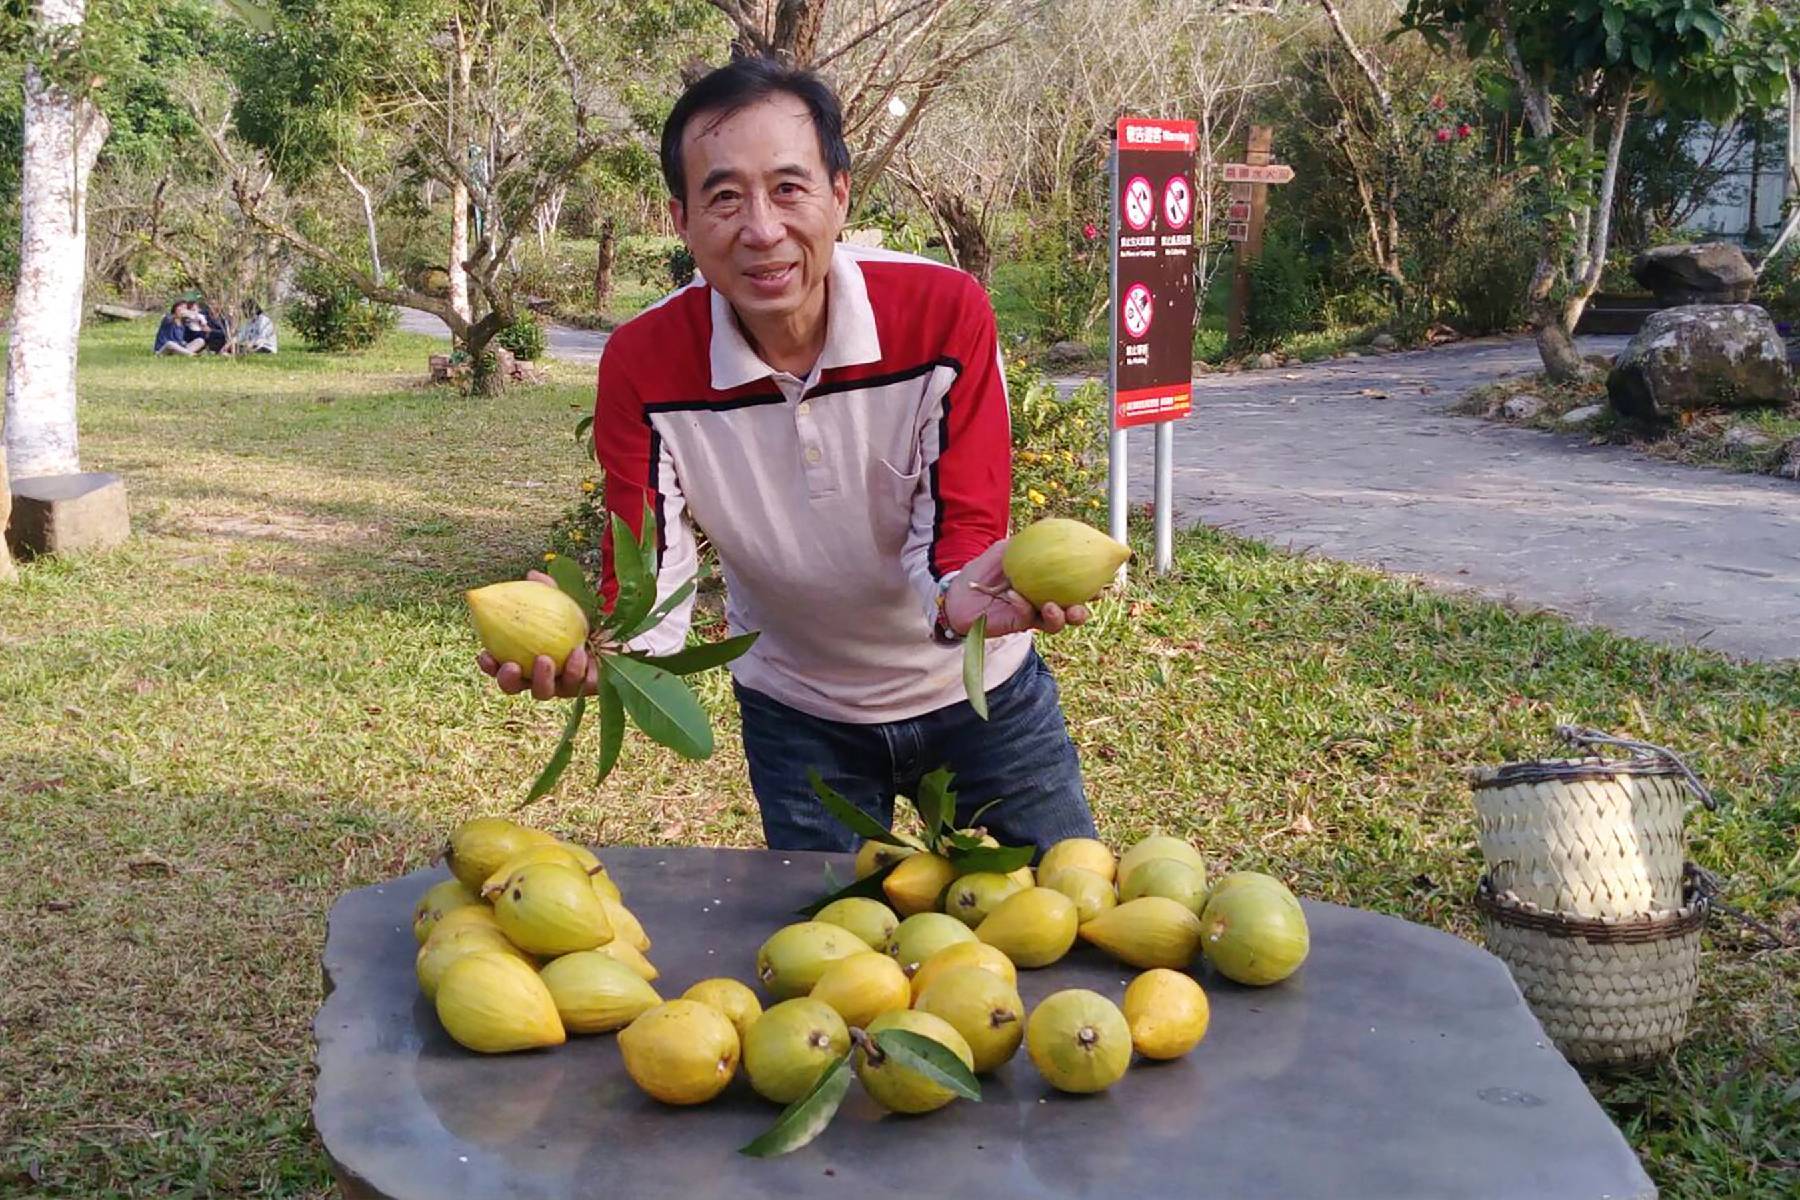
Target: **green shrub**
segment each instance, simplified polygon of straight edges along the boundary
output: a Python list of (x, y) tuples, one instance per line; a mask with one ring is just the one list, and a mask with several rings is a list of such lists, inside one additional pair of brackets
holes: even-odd
[(1443, 272), (1443, 284), (1460, 332), (1474, 336), (1511, 331), (1526, 321), (1526, 295), (1536, 262), (1536, 238), (1521, 212), (1515, 209), (1495, 214), (1494, 219), (1469, 223), (1450, 253)]
[(1013, 453), (1014, 528), (1051, 515), (1078, 517), (1092, 523), (1103, 521), (1108, 426), (1105, 388), (1096, 382), (1085, 383), (1066, 398), (1059, 397), (1053, 384), (1025, 360), (1016, 358), (1007, 362), (1007, 384), (1010, 403)]
[(502, 328), (493, 339), (502, 347), (510, 351), (518, 360), (531, 361), (541, 357), (545, 348), (545, 332), (535, 314), (529, 311), (520, 311), (511, 324)]
[(390, 305), (374, 303), (366, 298), (350, 283), (315, 265), (307, 265), (297, 274), (295, 295), (288, 305), (287, 318), (310, 348), (333, 352), (363, 350), (373, 345), (398, 322), (398, 310)]
[(1266, 349), (1275, 346), (1288, 336), (1318, 328), (1320, 307), (1317, 283), (1312, 265), (1303, 250), (1288, 238), (1277, 235), (1266, 239), (1261, 256), (1250, 268), (1250, 298), (1245, 320), (1245, 341), (1249, 348)]
[(1756, 299), (1778, 320), (1788, 322), (1800, 319), (1800, 248), (1791, 243), (1764, 266), (1757, 287)]

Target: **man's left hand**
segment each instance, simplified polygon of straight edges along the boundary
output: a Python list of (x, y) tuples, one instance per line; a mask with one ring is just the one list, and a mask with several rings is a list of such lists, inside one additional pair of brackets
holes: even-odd
[(953, 632), (965, 635), (979, 616), (987, 615), (986, 636), (993, 637), (1031, 630), (1055, 633), (1067, 626), (1080, 625), (1088, 619), (1089, 613), (1085, 605), (1062, 606), (1048, 602), (1039, 610), (1012, 588), (1004, 572), (1002, 561), (1008, 541), (1003, 538), (972, 560), (954, 577), (945, 596), (945, 621)]

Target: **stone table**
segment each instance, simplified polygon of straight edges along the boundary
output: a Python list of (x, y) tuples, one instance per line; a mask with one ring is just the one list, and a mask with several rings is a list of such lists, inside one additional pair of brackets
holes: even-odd
[[(1629, 1147), (1543, 1033), (1500, 961), (1454, 936), (1396, 919), (1308, 901), (1313, 953), (1300, 973), (1274, 989), (1244, 989), (1202, 971), (1213, 1009), (1210, 1033), (1191, 1056), (1166, 1065), (1136, 1062), (1121, 1083), (1092, 1098), (1049, 1090), (1024, 1053), (983, 1082), (984, 1103), (959, 1102), (922, 1118), (885, 1115), (854, 1085), (837, 1119), (815, 1143), (786, 1157), (757, 1161), (734, 1153), (778, 1114), (739, 1080), (709, 1106), (666, 1108), (639, 1092), (625, 1074), (613, 1036), (577, 1038), (552, 1050), (488, 1057), (465, 1052), (445, 1035), (415, 986), (410, 915), (417, 896), (446, 873), (431, 869), (344, 895), (331, 910), (324, 962), (328, 996), (315, 1021), (318, 1071), (313, 1120), (346, 1196), (486, 1200), (789, 1198), (1013, 1200), (1059, 1197), (1406, 1200), (1642, 1200), (1656, 1194)], [(827, 862), (848, 879), (848, 857), (760, 851), (610, 848), (602, 857), (651, 936), (665, 998), (710, 975), (752, 980), (760, 941), (823, 890)], [(1119, 1000), (1132, 973), (1083, 944), (1053, 968), (1019, 973), (1027, 1005), (1062, 987), (1087, 986)]]

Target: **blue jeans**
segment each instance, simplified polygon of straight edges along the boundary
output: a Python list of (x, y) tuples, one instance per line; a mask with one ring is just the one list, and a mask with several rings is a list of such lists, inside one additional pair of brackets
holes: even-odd
[(921, 777), (944, 765), (953, 770), (957, 826), (967, 826), (976, 810), (998, 799), (980, 822), (1003, 845), (1035, 844), (1040, 851), (1065, 838), (1096, 835), (1085, 796), (1076, 750), (1067, 733), (1054, 677), (1034, 649), (1016, 673), (988, 694), (989, 720), (982, 722), (965, 700), (908, 720), (868, 725), (833, 721), (803, 713), (764, 694), (734, 684), (742, 719), (742, 733), (752, 787), (758, 801), (767, 844), (771, 849), (853, 851), (862, 840), (828, 813), (811, 790), (807, 771), (814, 768), (837, 792), (891, 828), (896, 794), (915, 796)]

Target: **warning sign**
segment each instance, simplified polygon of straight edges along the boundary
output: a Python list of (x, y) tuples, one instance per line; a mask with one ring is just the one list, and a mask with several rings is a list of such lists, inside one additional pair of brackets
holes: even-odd
[(1115, 202), (1117, 236), (1113, 248), (1116, 284), (1115, 301), (1114, 424), (1122, 428), (1183, 417), (1191, 408), (1192, 339), (1194, 322), (1193, 177), (1198, 128), (1194, 122), (1128, 118), (1119, 120)]

